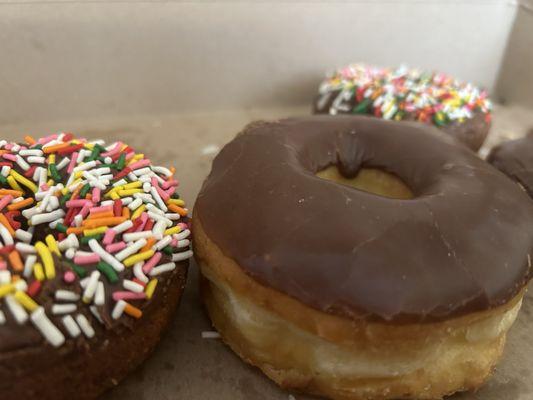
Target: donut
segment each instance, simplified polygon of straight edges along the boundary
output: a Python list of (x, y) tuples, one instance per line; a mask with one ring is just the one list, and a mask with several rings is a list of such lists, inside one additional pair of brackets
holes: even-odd
[(501, 143), (501, 144), (493, 148), (487, 157), (487, 161), (515, 181), (533, 198), (533, 128), (526, 137)]
[(27, 136), (22, 143), (0, 142), (0, 397), (5, 400), (18, 399), (93, 399), (105, 390), (115, 385), (152, 352), (178, 303), (186, 281), (188, 261), (192, 253), (189, 247), (189, 222), (184, 202), (176, 192), (177, 183), (173, 169), (153, 165), (149, 159), (121, 141), (107, 145), (102, 140), (88, 141), (68, 133), (60, 133), (37, 139)]
[(457, 139), (476, 152), (481, 147), (490, 129), (492, 105), (485, 90), (481, 90), (469, 83), (464, 83), (441, 73), (427, 72), (402, 66), (395, 69), (383, 68), (361, 64), (351, 64), (332, 73), (321, 83), (318, 95), (314, 102), (314, 113), (323, 114), (368, 114), (384, 119), (402, 121), (416, 121), (436, 126)]
[(192, 217), (194, 254), (201, 271), (202, 298), (213, 324), (223, 339), (243, 360), (257, 367), (283, 388), (339, 399), (436, 399), (455, 392), (477, 388), (487, 379), (502, 353), (506, 335), (518, 313), (526, 285), (531, 277), (531, 246), (533, 242), (533, 205), (526, 194), (500, 172), (433, 126), (416, 123), (388, 121), (366, 116), (314, 116), (251, 124), (217, 155), (196, 201)]

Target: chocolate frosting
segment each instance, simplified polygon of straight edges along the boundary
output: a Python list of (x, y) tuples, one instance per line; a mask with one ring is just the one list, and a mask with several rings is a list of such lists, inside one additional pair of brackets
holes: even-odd
[(494, 148), (489, 155), (487, 160), (501, 171), (520, 184), (528, 193), (533, 198), (533, 129), (527, 137), (502, 143)]
[[(208, 236), (252, 278), (321, 311), (353, 318), (361, 317), (398, 323), (442, 320), (504, 304), (518, 293), (531, 277), (529, 255), (533, 240), (533, 204), (524, 192), (497, 170), (433, 127), (407, 122), (392, 122), (365, 116), (315, 116), (250, 125), (219, 153), (197, 199), (194, 212)], [(361, 167), (380, 168), (401, 178), (416, 195), (410, 200), (390, 199), (317, 177), (316, 172), (335, 164), (346, 177), (354, 177)]]

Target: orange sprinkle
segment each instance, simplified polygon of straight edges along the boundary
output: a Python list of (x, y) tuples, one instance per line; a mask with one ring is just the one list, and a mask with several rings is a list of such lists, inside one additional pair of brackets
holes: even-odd
[(171, 175), (174, 175), (175, 171), (176, 171), (175, 166), (174, 168), (173, 166), (169, 168), (169, 170), (171, 173)]
[(130, 219), (130, 209), (127, 207), (123, 207), (122, 212), (122, 217), (124, 217), (126, 219)]
[(124, 310), (125, 313), (133, 317), (138, 319), (142, 317), (142, 311), (138, 308), (128, 303), (126, 303)]
[(94, 219), (110, 217), (114, 217), (114, 214), (112, 210), (107, 210), (109, 211), (103, 211), (90, 214), (88, 218), (87, 216), (87, 219)]
[(152, 237), (151, 237), (147, 239), (147, 241), (146, 245), (142, 248), (141, 248), (140, 252), (142, 252), (149, 251), (154, 244), (155, 244), (156, 240)]
[(0, 189), (0, 195), (13, 195), (15, 198), (23, 195), (23, 192), (18, 190), (8, 189)]
[(75, 200), (77, 197), (79, 193), (80, 192), (83, 185), (78, 185), (72, 193), (71, 200)]
[(70, 143), (60, 143), (62, 144), (53, 145), (42, 149), (42, 151), (46, 154), (55, 153), (60, 150), (64, 149), (70, 146)]
[(22, 271), (24, 268), (23, 264), (21, 260), (19, 252), (16, 250), (14, 250), (9, 253), (9, 260), (11, 264), (11, 265), (15, 271)]
[(0, 223), (5, 226), (11, 235), (12, 236), (16, 235), (15, 234), (15, 232), (13, 228), (10, 224), (8, 220), (3, 213), (0, 213)]
[(73, 233), (77, 235), (82, 234), (85, 228), (83, 227), (70, 227), (68, 228), (67, 229), (67, 234), (69, 234)]
[(24, 135), (24, 139), (27, 144), (32, 145), (36, 144), (36, 140), (31, 136), (30, 135), (26, 135), (25, 137)]
[(96, 228), (102, 226), (110, 226), (117, 225), (125, 221), (127, 219), (124, 217), (109, 217), (107, 218), (87, 219), (82, 222), (82, 225), (84, 229), (91, 228)]
[(172, 211), (179, 214), (181, 216), (187, 216), (187, 210), (174, 204), (168, 204), (167, 207)]
[(9, 211), (16, 210), (23, 208), (32, 204), (33, 204), (34, 200), (34, 199), (30, 197), (18, 202), (8, 205), (7, 208)]

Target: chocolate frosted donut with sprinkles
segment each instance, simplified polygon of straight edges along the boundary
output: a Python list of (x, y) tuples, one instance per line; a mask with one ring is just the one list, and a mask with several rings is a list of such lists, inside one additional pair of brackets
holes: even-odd
[(396, 69), (384, 68), (355, 63), (337, 70), (329, 75), (321, 84), (313, 106), (314, 113), (325, 114), (366, 114), (385, 119), (401, 121), (416, 121), (434, 125), (451, 135), (475, 151), (481, 147), (490, 129), (492, 104), (486, 91), (441, 73), (423, 71), (402, 66)]
[(176, 191), (178, 184), (173, 169), (153, 165), (149, 159), (121, 141), (106, 145), (102, 140), (90, 141), (65, 132), (36, 140), (26, 135), (24, 143), (0, 142), (0, 391), (2, 399), (91, 399), (116, 384), (149, 355), (157, 343), (179, 301), (186, 281), (188, 261), (192, 254), (189, 248), (189, 221), (185, 204)]

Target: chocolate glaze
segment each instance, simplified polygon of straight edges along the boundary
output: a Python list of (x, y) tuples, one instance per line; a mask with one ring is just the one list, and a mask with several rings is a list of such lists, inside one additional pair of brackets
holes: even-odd
[(486, 159), (501, 171), (520, 184), (528, 193), (533, 198), (533, 129), (527, 137), (502, 143), (494, 148)]
[[(491, 124), (487, 118), (487, 114), (480, 112), (476, 112), (472, 118), (467, 119), (463, 122), (455, 121), (443, 126), (438, 127), (474, 151), (477, 151), (483, 144), (488, 134)], [(313, 114), (328, 114), (335, 99), (341, 91), (339, 90), (331, 93), (327, 102), (320, 103), (321, 96), (316, 97), (313, 104)], [(358, 104), (355, 98), (351, 98), (348, 102), (348, 109), (354, 109)], [(407, 113), (402, 121), (413, 121), (413, 116)], [(336, 110), (337, 113), (348, 113), (340, 110)]]
[[(527, 262), (533, 241), (533, 204), (524, 192), (497, 170), (432, 127), (406, 122), (392, 122), (364, 116), (316, 116), (252, 125), (223, 148), (214, 161), (211, 173), (205, 181), (195, 206), (195, 213), (209, 237), (251, 277), (318, 310), (354, 318), (359, 316), (383, 321), (402, 322), (435, 321), (491, 308), (505, 303), (519, 292), (532, 276)], [(415, 198), (408, 200), (389, 199), (316, 177), (316, 172), (334, 164), (348, 177), (353, 177), (361, 167), (381, 168), (400, 177), (415, 193)]]

